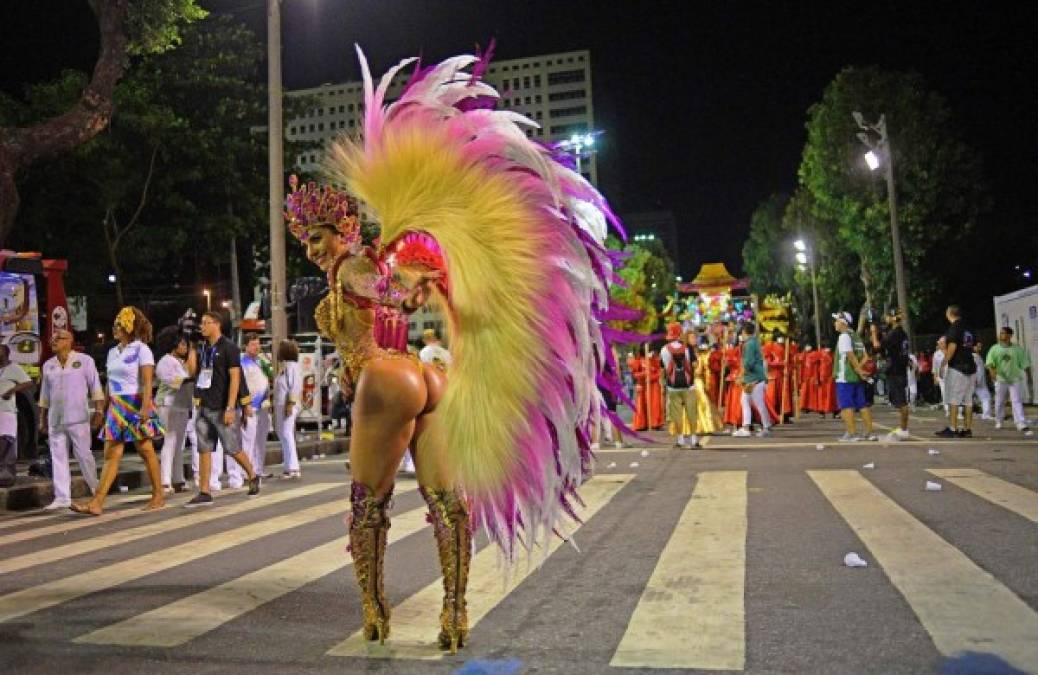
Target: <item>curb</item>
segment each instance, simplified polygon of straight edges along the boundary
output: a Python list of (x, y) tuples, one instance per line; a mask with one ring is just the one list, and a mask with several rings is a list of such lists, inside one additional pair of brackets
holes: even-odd
[[(36, 509), (48, 505), (54, 498), (53, 486), (50, 479), (20, 475), (18, 484), (9, 488), (0, 488), (0, 513)], [(297, 451), (300, 459), (311, 458), (318, 454), (348, 454), (349, 436), (337, 436), (331, 440), (323, 439), (297, 440)], [(128, 456), (124, 455), (118, 476), (112, 491), (118, 494), (118, 486), (124, 486), (132, 491), (149, 485), (143, 465), (135, 453)], [(269, 466), (282, 463), (283, 459), (280, 443), (275, 441), (268, 441), (265, 464)], [(86, 482), (81, 475), (73, 475), (71, 483), (72, 498), (76, 499), (90, 496)], [(189, 479), (193, 477), (189, 462), (185, 462), (185, 477)], [(98, 457), (98, 469), (104, 460)]]

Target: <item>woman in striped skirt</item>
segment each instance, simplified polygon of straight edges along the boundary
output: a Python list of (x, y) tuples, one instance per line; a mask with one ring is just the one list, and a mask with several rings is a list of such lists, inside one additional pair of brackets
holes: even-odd
[(100, 438), (105, 441), (105, 461), (98, 486), (91, 500), (72, 504), (71, 508), (74, 512), (86, 515), (98, 515), (102, 513), (104, 501), (116, 478), (125, 443), (132, 442), (145, 463), (152, 490), (152, 497), (143, 510), (152, 510), (164, 507), (164, 496), (161, 484), (159, 464), (152, 441), (165, 433), (153, 401), (152, 390), (155, 362), (151, 349), (145, 344), (152, 339), (152, 325), (139, 309), (129, 306), (123, 308), (116, 317), (112, 332), (119, 343), (109, 351), (107, 362), (108, 407)]

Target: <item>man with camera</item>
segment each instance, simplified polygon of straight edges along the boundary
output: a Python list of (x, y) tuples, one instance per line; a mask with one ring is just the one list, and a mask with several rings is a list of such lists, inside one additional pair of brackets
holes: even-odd
[(242, 406), (242, 414), (249, 415), (249, 396), (243, 394), (240, 351), (236, 344), (222, 335), (222, 318), (218, 312), (208, 311), (202, 315), (199, 327), (203, 340), (188, 356), (188, 371), (196, 379), (195, 389), (199, 404), (196, 428), (199, 457), (199, 494), (184, 506), (191, 508), (211, 505), (214, 499), (208, 490), (213, 452), (218, 441), (226, 453), (231, 455), (248, 476), (248, 496), (259, 494), (260, 481), (246, 453), (242, 450), (238, 408)]

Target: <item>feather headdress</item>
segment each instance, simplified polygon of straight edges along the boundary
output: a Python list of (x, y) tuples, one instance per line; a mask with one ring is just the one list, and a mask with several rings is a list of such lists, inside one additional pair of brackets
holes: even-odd
[(395, 103), (385, 107), (385, 95), (395, 74), (414, 60), (402, 60), (374, 85), (364, 56), (358, 47), (365, 88), (364, 143), (343, 137), (331, 147), (326, 168), (333, 182), (345, 185), (371, 208), (380, 223), (384, 255), (417, 238), (432, 239), (446, 269), (446, 300), (452, 360), (447, 391), (438, 411), (444, 422), (450, 464), (473, 503), (473, 514), (512, 560), (519, 544), (531, 548), (576, 515), (577, 489), (590, 471), (590, 425), (603, 404), (597, 387), (611, 353), (599, 320), (606, 315), (614, 259), (604, 247), (607, 222), (620, 226), (601, 195), (581, 176), (553, 159), (552, 150), (529, 139), (524, 129), (538, 124), (516, 113), (492, 109), (498, 93), (467, 69), (480, 63), (476, 56), (457, 56), (418, 73)]

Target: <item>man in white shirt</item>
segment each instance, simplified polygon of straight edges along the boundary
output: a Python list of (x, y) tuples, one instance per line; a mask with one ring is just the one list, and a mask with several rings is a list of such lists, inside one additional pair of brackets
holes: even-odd
[(976, 367), (974, 386), (974, 393), (981, 404), (982, 420), (994, 420), (992, 413), (992, 399), (988, 384), (988, 379), (984, 359), (982, 356), (983, 350), (981, 341), (977, 341), (974, 346), (973, 357)]
[[(253, 414), (244, 420), (241, 431), (242, 449), (249, 456), (256, 474), (265, 477), (265, 461), (267, 437), (271, 426), (270, 407), (270, 384), (269, 375), (271, 371), (270, 361), (261, 352), (260, 336), (252, 332), (245, 336), (244, 350), (241, 356), (242, 375), (250, 397), (249, 404)], [(243, 486), (246, 479), (245, 473), (236, 462), (229, 462), (227, 466), (229, 487), (236, 488)]]
[(942, 336), (937, 340), (936, 347), (932, 360), (932, 370), (933, 376), (938, 384), (941, 396), (941, 402), (939, 407), (943, 407), (946, 416), (950, 410), (947, 404), (946, 389), (946, 384), (944, 379), (941, 375), (945, 358), (945, 351), (946, 345), (945, 338)]
[(18, 450), (18, 429), (16, 395), (20, 392), (30, 389), (33, 385), (32, 381), (19, 365), (10, 361), (10, 353), (8, 345), (0, 343), (0, 487), (9, 487), (14, 484), (16, 475), (16, 465)]
[(73, 337), (69, 330), (57, 329), (52, 332), (51, 344), (54, 355), (41, 367), (40, 410), (40, 431), (47, 433), (52, 465), (54, 500), (45, 510), (68, 509), (71, 505), (71, 478), (69, 462), (69, 446), (70, 442), (84, 479), (92, 493), (98, 485), (95, 459), (91, 450), (91, 429), (97, 430), (102, 423), (105, 401), (104, 393), (94, 361), (90, 356), (72, 351)]

